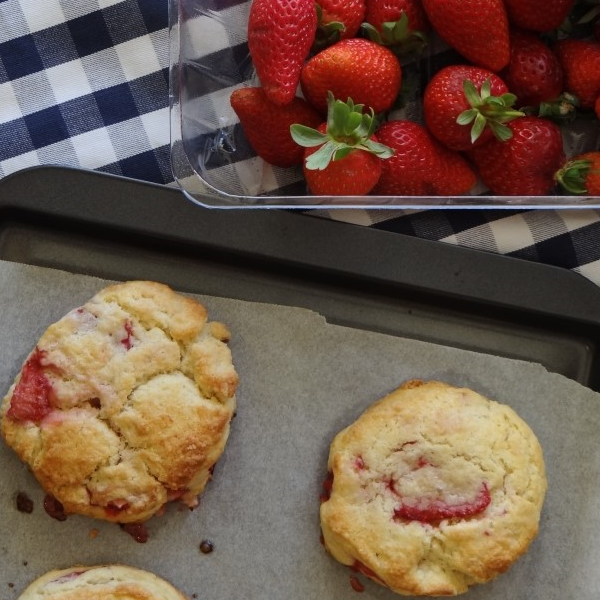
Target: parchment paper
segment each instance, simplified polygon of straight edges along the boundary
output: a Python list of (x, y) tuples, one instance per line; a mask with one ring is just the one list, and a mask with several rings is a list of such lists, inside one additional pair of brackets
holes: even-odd
[[(473, 600), (598, 600), (600, 596), (600, 454), (597, 443), (600, 426), (600, 397), (587, 388), (536, 365), (327, 324), (320, 315), (307, 310), (210, 297), (197, 296), (208, 307), (210, 319), (225, 321), (232, 331), (231, 348), (239, 375), (238, 410), (226, 450), (195, 512), (174, 507), (149, 522), (150, 540), (140, 545), (117, 526), (72, 515), (63, 523), (50, 518), (42, 508), (43, 492), (12, 451), (0, 442), (0, 600), (15, 599), (27, 583), (47, 570), (81, 564), (120, 562), (147, 569), (170, 580), (192, 599), (249, 600), (338, 600), (355, 597), (349, 582), (350, 570), (329, 558), (319, 541), (319, 499), (330, 439), (373, 402), (408, 378), (433, 378), (469, 387), (515, 408), (536, 432), (544, 449), (549, 482), (539, 535), (526, 555), (493, 582), (473, 588), (464, 597)], [(26, 356), (47, 326), (71, 309), (85, 302), (108, 282), (94, 278), (0, 261), (0, 394), (4, 395)], [(360, 598), (393, 599), (396, 595), (363, 578), (366, 588)], [(32, 515), (16, 511), (14, 495), (23, 490), (35, 501)], [(212, 554), (201, 554), (198, 544), (208, 538), (215, 544)]]

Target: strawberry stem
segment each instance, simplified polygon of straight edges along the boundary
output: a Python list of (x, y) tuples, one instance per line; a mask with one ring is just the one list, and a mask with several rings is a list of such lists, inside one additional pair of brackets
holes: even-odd
[[(542, 102), (537, 109), (538, 116), (547, 118), (559, 124), (566, 124), (573, 121), (578, 115), (578, 108), (580, 105), (578, 98), (571, 93), (565, 92), (556, 99), (548, 102)], [(533, 110), (528, 112), (535, 112), (535, 108)]]
[(357, 149), (369, 152), (383, 158), (389, 158), (395, 153), (392, 149), (371, 139), (378, 123), (372, 109), (368, 115), (363, 113), (364, 105), (360, 104), (355, 105), (351, 98), (344, 102), (335, 99), (332, 93), (328, 91), (328, 111), (326, 129), (325, 134), (300, 124), (293, 124), (290, 128), (291, 135), (295, 142), (301, 146), (306, 147), (322, 146), (306, 159), (306, 167), (310, 169), (324, 170), (332, 160), (339, 160), (345, 157), (353, 150)]
[(500, 96), (491, 96), (491, 80), (489, 77), (482, 85), (479, 92), (471, 80), (465, 79), (463, 83), (463, 90), (470, 107), (457, 116), (456, 122), (461, 125), (468, 125), (472, 123), (471, 134), (471, 142), (474, 144), (488, 126), (500, 141), (506, 141), (512, 137), (512, 131), (505, 125), (516, 118), (525, 116), (524, 112), (512, 108), (516, 100), (516, 96), (510, 93), (506, 93)]

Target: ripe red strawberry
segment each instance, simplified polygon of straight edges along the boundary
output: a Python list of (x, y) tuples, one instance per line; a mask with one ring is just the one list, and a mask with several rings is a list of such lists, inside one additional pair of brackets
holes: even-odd
[(563, 70), (565, 79), (564, 89), (577, 97), (582, 108), (587, 109), (592, 109), (600, 93), (600, 42), (575, 39), (562, 39), (556, 43), (554, 49)]
[(367, 0), (366, 5), (365, 23), (363, 25), (364, 30), (372, 41), (393, 47), (403, 53), (422, 49), (427, 43), (427, 34), (431, 27), (420, 0)]
[(313, 0), (253, 0), (250, 9), (248, 25), (248, 47), (258, 76), (268, 98), (277, 105), (284, 105), (291, 102), (296, 92), (302, 67), (314, 41), (317, 25), (317, 12)]
[(393, 120), (382, 124), (377, 133), (378, 140), (395, 151), (394, 155), (382, 162), (382, 173), (377, 184), (373, 190), (374, 194), (386, 196), (456, 196), (466, 194), (475, 184), (477, 179), (473, 170), (463, 156), (444, 147), (432, 137), (422, 124), (406, 120)]
[(303, 154), (303, 148), (294, 142), (290, 133), (290, 126), (295, 123), (300, 123), (310, 127), (316, 127), (321, 123), (322, 119), (315, 109), (300, 97), (296, 97), (288, 104), (284, 106), (276, 106), (268, 100), (263, 88), (249, 87), (237, 89), (231, 94), (230, 102), (239, 119), (247, 139), (253, 149), (259, 156), (272, 165), (283, 167), (289, 167), (302, 164)]
[(541, 103), (556, 99), (563, 90), (563, 72), (557, 57), (547, 45), (536, 35), (530, 32), (523, 32), (514, 31), (511, 35), (511, 57), (509, 65), (501, 74), (511, 92), (517, 96), (518, 107), (537, 106)]
[(565, 159), (562, 135), (559, 126), (549, 120), (534, 116), (526, 116), (511, 121), (508, 125), (514, 135), (506, 142), (495, 139), (484, 145), (476, 147), (469, 153), (478, 170), (482, 180), (495, 195), (506, 196), (536, 196), (549, 194), (554, 186), (554, 173), (564, 165)]
[(305, 64), (301, 74), (301, 88), (306, 99), (324, 114), (327, 109), (328, 91), (332, 92), (334, 97), (344, 101), (351, 97), (356, 104), (362, 104), (378, 113), (388, 110), (393, 104), (399, 92), (401, 83), (401, 66), (395, 55), (388, 49), (371, 41), (360, 38), (353, 38), (338, 42), (315, 55)]
[(425, 123), (431, 133), (448, 148), (457, 151), (463, 151), (485, 143), (494, 137), (510, 136), (510, 131), (505, 124), (510, 120), (524, 114), (512, 109), (515, 97), (508, 93), (508, 88), (502, 79), (491, 71), (480, 67), (463, 65), (452, 65), (439, 70), (426, 86), (423, 98), (423, 106)]
[(423, 6), (432, 25), (442, 39), (472, 63), (495, 72), (499, 71), (507, 65), (510, 57), (508, 20), (503, 0), (423, 0)]
[(510, 22), (517, 27), (527, 30), (541, 32), (546, 32), (557, 28), (564, 22), (576, 0), (504, 0), (509, 18)]
[(312, 194), (317, 195), (344, 196), (361, 196), (369, 193), (380, 177), (383, 159), (389, 158), (393, 153), (391, 149), (379, 143), (373, 133), (376, 125), (374, 113), (364, 114), (364, 105), (355, 105), (350, 98), (346, 103), (334, 99), (331, 92), (328, 96), (328, 113), (327, 122), (320, 125), (317, 130), (294, 124), (291, 129), (292, 136), (296, 142), (305, 148), (304, 155), (305, 159), (303, 169), (307, 184)]
[(317, 0), (318, 28), (315, 43), (317, 48), (321, 48), (334, 43), (342, 39), (347, 39), (355, 36), (363, 22), (366, 8), (365, 4), (365, 0)]
[(557, 181), (565, 191), (571, 194), (581, 195), (600, 196), (600, 151), (590, 151), (574, 157), (567, 162), (562, 169), (557, 172), (555, 177)]

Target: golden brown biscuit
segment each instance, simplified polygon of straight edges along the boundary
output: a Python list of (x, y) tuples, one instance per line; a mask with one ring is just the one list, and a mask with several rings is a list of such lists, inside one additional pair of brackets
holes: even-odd
[(408, 382), (369, 408), (351, 425), (337, 435), (331, 445), (328, 466), (330, 474), (320, 512), (324, 546), (336, 559), (402, 595), (453, 595), (465, 592), (473, 584), (487, 582), (506, 570), (525, 552), (536, 535), (547, 484), (541, 446), (529, 426), (509, 407), (487, 399), (473, 391), (433, 381), (425, 383), (417, 380)]
[(165, 580), (150, 572), (124, 565), (100, 565), (98, 566), (76, 566), (66, 569), (50, 571), (35, 580), (23, 591), (18, 600), (91, 600), (186, 600), (186, 596)]
[(133, 281), (106, 287), (83, 306), (73, 310), (45, 331), (4, 398), (0, 412), (2, 437), (30, 467), (43, 489), (62, 504), (65, 511), (121, 523), (145, 521), (171, 500), (180, 500), (193, 508), (211, 475), (212, 467), (223, 452), (235, 407), (235, 392), (238, 381), (227, 342), (230, 334), (223, 324), (208, 321), (204, 306), (156, 282)]

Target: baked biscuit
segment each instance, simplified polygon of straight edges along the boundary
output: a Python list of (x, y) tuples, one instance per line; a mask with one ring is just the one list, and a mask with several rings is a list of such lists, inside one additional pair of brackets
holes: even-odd
[(23, 591), (18, 600), (80, 600), (186, 600), (186, 596), (165, 580), (150, 572), (124, 565), (100, 565), (98, 566), (76, 566), (66, 569), (50, 571), (36, 579)]
[(207, 310), (194, 299), (177, 294), (167, 286), (155, 282), (135, 281), (107, 286), (83, 306), (74, 309), (45, 331), (4, 398), (0, 412), (2, 437), (29, 466), (44, 490), (63, 505), (64, 511), (121, 523), (146, 521), (170, 500), (180, 500), (193, 508), (210, 477), (213, 466), (224, 450), (235, 408), (238, 378), (227, 343), (230, 335), (223, 323), (207, 322)]
[(455, 595), (465, 592), (471, 585), (486, 582), (505, 571), (525, 552), (536, 535), (547, 484), (541, 446), (529, 426), (509, 407), (487, 399), (473, 391), (433, 381), (413, 380), (408, 382), (369, 408), (351, 425), (337, 435), (331, 445), (328, 466), (329, 474), (320, 514), (324, 545), (334, 558), (402, 595)]

